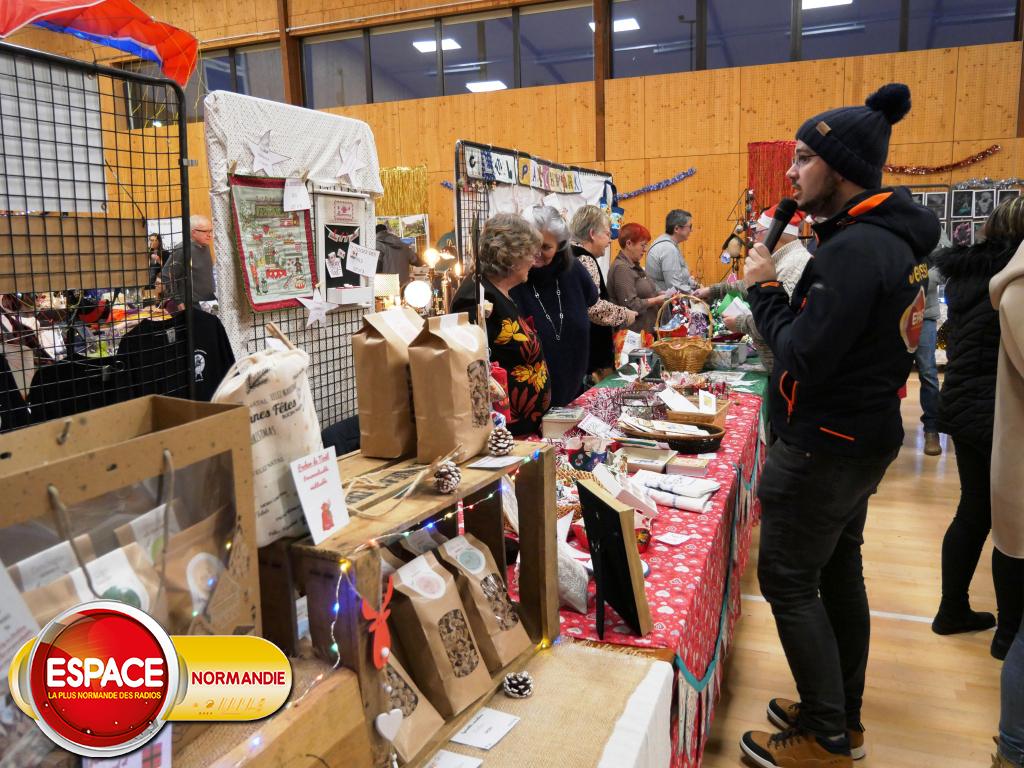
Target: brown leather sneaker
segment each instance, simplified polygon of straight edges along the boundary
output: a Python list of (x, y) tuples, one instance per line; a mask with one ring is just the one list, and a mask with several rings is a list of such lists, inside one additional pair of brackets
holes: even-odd
[(924, 446), (923, 451), (925, 455), (932, 456), (936, 456), (941, 455), (942, 451), (938, 433), (927, 431), (924, 434)]
[[(798, 727), (800, 703), (783, 698), (775, 698), (770, 701), (767, 710), (767, 716), (769, 721), (781, 730), (791, 729)], [(857, 760), (863, 759), (866, 755), (864, 732), (863, 727), (859, 729), (847, 729), (847, 735), (849, 740), (852, 759)]]
[(763, 732), (753, 731), (745, 733), (740, 744), (742, 750), (755, 764), (764, 768), (852, 768), (853, 762), (848, 751), (836, 752), (826, 749), (815, 736), (796, 729), (790, 729), (774, 735)]

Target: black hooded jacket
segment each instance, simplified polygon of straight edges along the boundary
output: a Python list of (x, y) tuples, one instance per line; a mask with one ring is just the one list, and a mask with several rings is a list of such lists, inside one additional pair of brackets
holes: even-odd
[(777, 357), (769, 392), (772, 427), (782, 440), (801, 449), (850, 456), (878, 456), (897, 449), (903, 438), (898, 391), (907, 381), (923, 322), (927, 283), (927, 256), (938, 242), (940, 226), (933, 212), (913, 202), (905, 188), (869, 190), (851, 199), (840, 213), (813, 226), (819, 243), (790, 300), (778, 282), (756, 284), (748, 291), (756, 326)]
[(992, 306), (989, 294), (989, 280), (1006, 266), (1019, 244), (986, 240), (972, 246), (948, 249), (937, 256), (936, 263), (946, 280), (945, 295), (949, 314), (945, 326), (947, 363), (940, 401), (938, 427), (956, 440), (968, 442), (983, 452), (990, 452), (992, 443), (997, 367), (1000, 338), (999, 316)]

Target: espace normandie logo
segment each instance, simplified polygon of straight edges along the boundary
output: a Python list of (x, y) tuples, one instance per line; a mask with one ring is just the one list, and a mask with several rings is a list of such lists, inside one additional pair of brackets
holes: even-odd
[(246, 636), (169, 636), (155, 620), (141, 610), (117, 601), (103, 600), (82, 604), (55, 617), (34, 640), (27, 642), (13, 658), (9, 672), (10, 690), (15, 701), (58, 746), (79, 755), (102, 758), (115, 757), (137, 749), (154, 737), (168, 720), (255, 720), (275, 713), (289, 697), (293, 676), (287, 659), (277, 647), (262, 638)]

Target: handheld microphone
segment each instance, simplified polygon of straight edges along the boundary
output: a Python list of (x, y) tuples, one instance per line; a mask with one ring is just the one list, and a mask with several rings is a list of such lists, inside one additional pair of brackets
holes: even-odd
[(772, 222), (764, 241), (764, 245), (768, 249), (769, 253), (773, 252), (785, 228), (789, 223), (797, 209), (797, 204), (794, 199), (787, 197), (781, 200), (776, 207)]

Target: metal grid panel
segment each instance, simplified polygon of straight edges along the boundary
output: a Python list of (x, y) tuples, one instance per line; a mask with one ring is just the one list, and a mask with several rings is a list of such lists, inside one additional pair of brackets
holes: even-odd
[[(153, 287), (164, 253), (152, 265), (146, 238), (157, 220), (174, 223), (182, 231), (187, 214), (184, 122), (179, 119), (182, 91), (169, 81), (93, 65), (0, 43), (0, 177), (0, 432), (147, 394), (166, 394), (187, 397), (194, 395), (191, 312), (173, 318), (159, 309), (164, 299)], [(176, 289), (184, 304), (191, 306), (190, 257), (186, 241)], [(129, 127), (132, 109), (167, 117), (167, 126), (134, 131)]]

